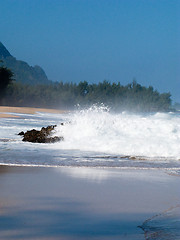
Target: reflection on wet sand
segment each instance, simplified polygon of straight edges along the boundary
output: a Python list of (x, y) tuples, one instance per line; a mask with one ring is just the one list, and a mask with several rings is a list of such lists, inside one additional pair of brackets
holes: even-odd
[(0, 174), (6, 173), (11, 170), (10, 169), (8, 166), (7, 166), (0, 166)]
[(110, 171), (103, 169), (103, 172), (102, 169), (95, 168), (83, 167), (76, 167), (72, 168), (60, 168), (56, 170), (67, 175), (73, 178), (85, 179), (86, 180), (94, 182), (99, 183), (112, 177), (112, 173)]
[(12, 235), (14, 239), (64, 239), (102, 239), (100, 240), (109, 239), (129, 239), (142, 239), (138, 231), (135, 227), (138, 223), (137, 219), (145, 217), (137, 214), (132, 215), (122, 214), (123, 215), (95, 214), (86, 210), (86, 204), (83, 202), (72, 202), (68, 199), (62, 199), (60, 198), (56, 199), (50, 198), (44, 199), (39, 198), (30, 200), (33, 205), (36, 201), (37, 206), (31, 208), (25, 209), (19, 206), (15, 211), (8, 209), (4, 214), (0, 214), (0, 222), (2, 223), (0, 227), (0, 233), (1, 239), (10, 239)]
[[(148, 225), (143, 224), (144, 228), (138, 227), (147, 219), (166, 208), (171, 203), (179, 201), (179, 192), (176, 187), (179, 186), (179, 179), (161, 172), (126, 171), (124, 170), (73, 168), (43, 168), (21, 167), (0, 167), (0, 239), (7, 240), (13, 239), (17, 240), (32, 239), (44, 240), (49, 239), (54, 240), (58, 239), (65, 240), (143, 240), (144, 236), (143, 229), (147, 234)], [(146, 178), (143, 182), (144, 176)]]

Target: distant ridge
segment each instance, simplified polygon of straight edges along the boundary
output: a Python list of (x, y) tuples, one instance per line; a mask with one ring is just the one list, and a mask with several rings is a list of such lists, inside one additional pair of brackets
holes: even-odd
[(33, 67), (24, 61), (18, 60), (10, 54), (10, 53), (2, 43), (0, 41), (0, 60), (3, 60), (3, 65), (11, 69), (14, 74), (14, 79), (15, 77), (16, 82), (20, 82), (24, 84), (36, 85), (37, 84), (50, 84), (51, 82), (47, 77), (45, 72), (44, 71), (41, 67), (37, 65)]
[(9, 52), (1, 42), (0, 43), (0, 57), (1, 59), (4, 58), (12, 56), (11, 55)]

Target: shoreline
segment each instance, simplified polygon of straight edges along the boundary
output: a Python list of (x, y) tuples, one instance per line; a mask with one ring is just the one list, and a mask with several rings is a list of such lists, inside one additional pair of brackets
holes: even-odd
[(12, 114), (10, 113), (31, 114), (36, 114), (37, 112), (46, 113), (50, 113), (61, 114), (66, 112), (68, 111), (62, 110), (52, 109), (46, 108), (42, 108), (26, 107), (16, 107), (4, 106), (0, 106), (0, 118), (4, 118), (19, 117), (19, 116)]
[(0, 161), (0, 167), (2, 166), (13, 167), (19, 167), (38, 168), (66, 168), (89, 169), (100, 169), (119, 170), (130, 170), (134, 171), (139, 170), (146, 171), (150, 170), (151, 171), (162, 171), (167, 174), (170, 175), (176, 176), (180, 177), (180, 175), (172, 174), (165, 172), (167, 171), (165, 170), (170, 171), (180, 170), (180, 168), (178, 167), (168, 168), (158, 167), (160, 168), (154, 167), (134, 167), (130, 166), (125, 167), (115, 166), (83, 166), (85, 165), (80, 166), (72, 165), (73, 166), (67, 165), (53, 165), (29, 164), (11, 163), (1, 163)]

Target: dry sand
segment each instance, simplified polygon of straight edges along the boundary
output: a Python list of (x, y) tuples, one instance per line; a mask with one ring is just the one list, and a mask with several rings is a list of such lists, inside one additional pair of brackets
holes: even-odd
[(55, 113), (63, 113), (66, 111), (54, 109), (37, 108), (25, 107), (14, 107), (4, 106), (0, 106), (0, 118), (15, 117), (19, 117), (13, 114), (12, 116), (10, 113), (14, 113), (31, 114), (35, 114), (37, 112)]

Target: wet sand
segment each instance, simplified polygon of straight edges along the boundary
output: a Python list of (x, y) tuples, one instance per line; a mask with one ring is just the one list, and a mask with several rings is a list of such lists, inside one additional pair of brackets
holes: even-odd
[(18, 116), (10, 114), (10, 113), (14, 113), (31, 114), (35, 114), (37, 112), (55, 113), (63, 113), (66, 111), (54, 109), (39, 108), (23, 107), (14, 107), (4, 106), (0, 106), (0, 117), (6, 117), (4, 118), (11, 117), (18, 117)]
[(79, 239), (94, 240), (137, 240), (146, 239), (144, 231), (139, 227), (148, 219), (180, 204), (180, 193), (179, 188), (180, 182), (180, 178), (175, 176), (171, 176), (159, 170), (131, 170), (79, 168), (69, 168), (65, 167), (59, 168), (14, 167), (4, 166), (0, 166), (0, 239), (41, 239), (45, 240), (48, 239), (75, 240)]

